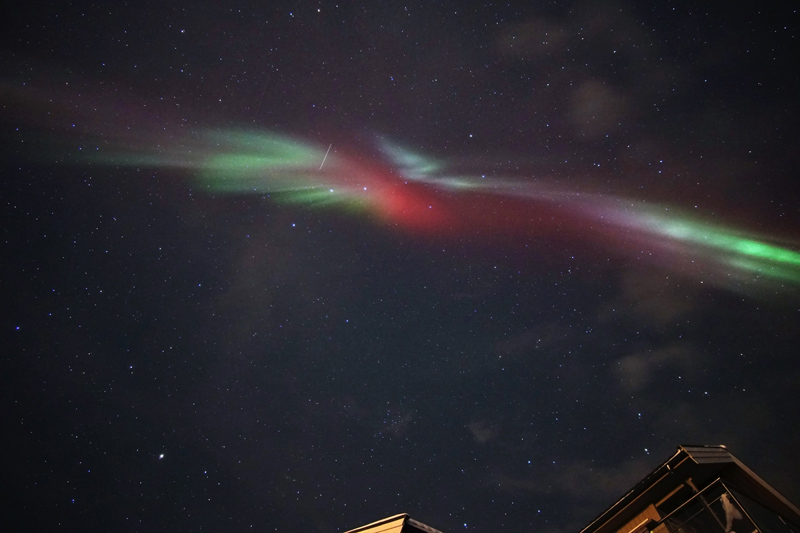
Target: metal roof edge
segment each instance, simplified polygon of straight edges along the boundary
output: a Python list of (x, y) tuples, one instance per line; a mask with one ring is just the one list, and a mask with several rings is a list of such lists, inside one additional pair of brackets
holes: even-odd
[(404, 521), (409, 518), (408, 513), (400, 513), (398, 514), (384, 518), (374, 522), (360, 526), (354, 529), (348, 530), (344, 533), (355, 533), (386, 523), (397, 520), (403, 516)]

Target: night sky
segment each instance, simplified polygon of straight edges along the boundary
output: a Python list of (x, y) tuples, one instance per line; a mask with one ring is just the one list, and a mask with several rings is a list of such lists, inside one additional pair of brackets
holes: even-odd
[(51, 2), (33, 1), (6, 8), (0, 57), (2, 246), (1, 250), (4, 472), (3, 531), (343, 531), (401, 511), (446, 532), (578, 531), (683, 444), (722, 444), (790, 499), (800, 502), (800, 384), (800, 132), (797, 10), (790, 1), (769, 10), (760, 2), (505, 2)]

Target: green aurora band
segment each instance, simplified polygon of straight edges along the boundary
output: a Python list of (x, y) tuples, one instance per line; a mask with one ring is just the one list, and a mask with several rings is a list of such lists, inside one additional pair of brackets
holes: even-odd
[[(727, 272), (767, 277), (800, 286), (800, 252), (742, 233), (675, 215), (665, 216), (662, 208), (634, 200), (560, 190), (537, 182), (444, 174), (447, 164), (424, 157), (381, 139), (379, 147), (399, 175), (389, 172), (378, 173), (337, 155), (335, 150), (326, 158), (324, 171), (318, 168), (326, 153), (325, 148), (274, 133), (234, 130), (216, 130), (204, 133), (172, 147), (147, 147), (103, 155), (102, 151), (91, 156), (91, 162), (114, 165), (168, 167), (192, 171), (199, 186), (211, 193), (276, 195), (277, 200), (321, 206), (339, 205), (377, 212), (389, 221), (398, 213), (389, 206), (402, 192), (403, 179), (424, 185), (431, 191), (449, 191), (453, 194), (466, 195), (476, 192), (501, 197), (512, 197), (556, 204), (565, 211), (563, 216), (591, 221), (601, 214), (604, 222), (629, 236), (632, 230), (648, 243), (727, 267)], [(427, 196), (403, 198), (403, 206), (428, 202)], [(480, 209), (480, 200), (476, 195), (474, 209)]]
[[(610, 218), (620, 221), (619, 225), (628, 228), (635, 228), (701, 249), (716, 250), (718, 260), (740, 270), (789, 282), (800, 285), (800, 253), (747, 236), (743, 236), (732, 230), (723, 229), (701, 222), (693, 222), (690, 218), (668, 217), (655, 213), (656, 209), (640, 202), (635, 212), (612, 213)], [(384, 141), (381, 148), (412, 179), (432, 181), (438, 185), (461, 190), (478, 190), (491, 192), (495, 194), (529, 196), (530, 186), (523, 183), (493, 180), (488, 185), (485, 179), (473, 177), (436, 177), (435, 175), (444, 165), (392, 145)], [(534, 197), (563, 201), (571, 197), (577, 200), (578, 194), (550, 191), (538, 191)], [(581, 200), (572, 204), (584, 204), (587, 198), (595, 198), (595, 203), (619, 212), (606, 197), (582, 195)], [(624, 205), (632, 205), (629, 200)]]

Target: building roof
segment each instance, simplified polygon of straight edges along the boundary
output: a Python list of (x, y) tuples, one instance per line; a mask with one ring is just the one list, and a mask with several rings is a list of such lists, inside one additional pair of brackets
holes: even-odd
[(345, 532), (346, 533), (443, 533), (438, 530), (413, 519), (406, 513), (401, 513), (377, 521)]
[(637, 484), (626, 494), (581, 531), (581, 533), (606, 533), (615, 532), (638, 514), (649, 504), (665, 498), (683, 484), (688, 483), (701, 490), (717, 479), (721, 479), (729, 486), (738, 490), (766, 508), (776, 513), (795, 525), (800, 526), (800, 510), (734, 456), (722, 445), (708, 445), (704, 446), (679, 446), (676, 453)]

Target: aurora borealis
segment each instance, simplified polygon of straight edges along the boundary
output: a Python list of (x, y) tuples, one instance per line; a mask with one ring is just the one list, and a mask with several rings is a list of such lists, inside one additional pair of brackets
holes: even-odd
[[(450, 175), (446, 165), (399, 147), (381, 138), (378, 151), (387, 159), (367, 166), (334, 152), (324, 172), (316, 164), (328, 158), (325, 148), (275, 133), (240, 130), (213, 131), (176, 143), (176, 147), (138, 147), (134, 155), (107, 149), (90, 152), (84, 164), (100, 162), (113, 166), (145, 166), (193, 171), (199, 186), (210, 193), (249, 195), (279, 194), (280, 201), (318, 206), (360, 208), (385, 223), (408, 230), (453, 237), (471, 236), (491, 228), (493, 232), (531, 236), (543, 231), (558, 231), (562, 238), (604, 239), (611, 252), (621, 253), (634, 242), (657, 250), (656, 262), (668, 255), (672, 267), (680, 269), (680, 263), (704, 262), (696, 271), (711, 283), (744, 292), (760, 278), (766, 280), (749, 289), (753, 294), (763, 290), (794, 290), (800, 282), (800, 255), (797, 241), (779, 246), (768, 237), (756, 237), (739, 228), (725, 227), (681, 213), (682, 209), (619, 196), (582, 192), (573, 182), (570, 190), (562, 190), (544, 180), (478, 175)], [(557, 220), (555, 229), (544, 229), (531, 218), (542, 206)], [(506, 213), (502, 198), (513, 199), (518, 204)]]
[(790, 500), (800, 501), (797, 420), (800, 329), (800, 126), (796, 53), (800, 19), (792, 6), (557, 2), (548, 4), (473, 2), (401, 3), (175, 2), (155, 4), (33, 1), (10, 9), (1, 59), (3, 250), (5, 436), (13, 458), (3, 476), (10, 493), (2, 531), (344, 531), (402, 511), (446, 533), (507, 531), (578, 532), (682, 444), (722, 444)]

